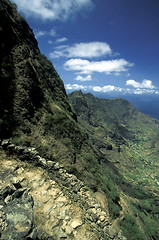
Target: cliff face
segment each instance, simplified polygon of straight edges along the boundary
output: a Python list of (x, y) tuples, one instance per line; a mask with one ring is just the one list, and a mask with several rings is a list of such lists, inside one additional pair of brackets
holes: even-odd
[(13, 4), (6, 0), (2, 0), (0, 4), (0, 82), (1, 86), (0, 91), (0, 138), (2, 139), (12, 137), (15, 142), (20, 142), (24, 144), (38, 147), (40, 151), (52, 157), (52, 158), (67, 159), (66, 162), (73, 161), (75, 153), (81, 149), (84, 143), (88, 138), (86, 134), (82, 132), (76, 122), (76, 116), (68, 101), (63, 83), (50, 61), (43, 55), (39, 52), (38, 44), (34, 36), (32, 31), (26, 22), (18, 13)]
[(49, 109), (51, 104), (58, 102), (66, 112), (73, 116), (74, 115), (68, 103), (63, 83), (51, 63), (40, 52), (38, 48), (38, 44), (34, 36), (32, 31), (26, 22), (17, 12), (13, 5), (8, 1), (2, 0), (0, 4), (0, 53), (1, 51), (0, 60), (0, 76), (1, 84), (0, 93), (1, 97), (0, 100), (0, 116), (2, 128), (0, 136), (4, 137), (11, 135), (17, 127), (21, 126), (23, 130), (25, 126), (24, 120), (31, 120), (34, 116), (36, 112), (43, 108)]

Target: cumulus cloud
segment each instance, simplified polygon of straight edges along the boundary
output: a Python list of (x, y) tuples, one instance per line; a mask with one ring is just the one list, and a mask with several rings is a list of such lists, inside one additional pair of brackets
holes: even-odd
[(36, 39), (45, 35), (46, 35), (46, 31), (38, 31), (36, 32), (35, 30), (35, 35)]
[(65, 87), (68, 90), (81, 90), (91, 92), (91, 91), (95, 92), (112, 93), (120, 93), (121, 95), (128, 94), (142, 95), (147, 94), (152, 94), (159, 95), (159, 91), (152, 89), (136, 89), (122, 88), (111, 85), (99, 86), (90, 86), (74, 84), (66, 84)]
[(86, 8), (88, 9), (92, 8), (93, 5), (92, 0), (12, 0), (13, 2), (17, 4), (19, 10), (21, 11), (27, 16), (37, 17), (42, 19), (45, 20), (51, 19), (52, 20), (65, 20), (69, 17), (81, 10)]
[(66, 46), (66, 47), (61, 49), (57, 48), (51, 53), (50, 54), (50, 58), (57, 58), (63, 56), (61, 57), (74, 58), (87, 58), (100, 57), (106, 55), (111, 55), (112, 51), (109, 45), (105, 42), (91, 42), (85, 43), (81, 42), (83, 43), (77, 43), (71, 46)]
[(79, 89), (86, 91), (102, 92), (122, 92), (123, 90), (122, 88), (116, 87), (112, 85), (100, 86), (88, 86), (84, 85), (72, 84), (66, 84), (65, 87), (68, 90), (81, 90)]
[(126, 85), (127, 85), (131, 86), (135, 88), (144, 89), (144, 88), (147, 89), (154, 89), (155, 87), (152, 83), (152, 82), (153, 81), (149, 80), (146, 79), (141, 82), (141, 83), (134, 80), (128, 80), (126, 81)]
[(75, 79), (75, 80), (80, 81), (91, 81), (92, 80), (92, 76), (90, 75), (88, 75), (84, 77), (80, 75), (78, 75)]
[(66, 45), (57, 46), (55, 51), (49, 54), (49, 57), (52, 58), (57, 58), (64, 57), (64, 55), (65, 49), (69, 47), (69, 45), (65, 44)]
[(103, 56), (107, 54), (111, 54), (112, 52), (111, 48), (110, 47), (107, 43), (103, 42), (90, 42), (88, 43), (82, 43), (76, 44), (68, 49), (69, 55), (69, 57), (74, 57), (78, 58), (79, 57), (84, 58), (82, 57), (86, 58), (99, 57)]
[(124, 90), (122, 88), (113, 86), (114, 85), (107, 85), (102, 87), (96, 86), (92, 87), (93, 91), (98, 92), (114, 92), (112, 91), (117, 92), (121, 92)]
[(57, 35), (56, 31), (53, 29), (49, 30), (51, 31), (47, 31), (39, 30), (40, 31), (35, 30), (35, 37), (37, 38), (47, 35), (49, 35), (53, 37)]
[(146, 94), (153, 94), (158, 95), (159, 93), (159, 91), (157, 91), (153, 89), (145, 89), (137, 88), (139, 89), (135, 89), (133, 90), (131, 89), (129, 93), (132, 93), (137, 95)]
[(66, 84), (65, 87), (67, 90), (80, 90), (81, 89), (82, 90), (86, 90), (90, 88), (87, 86), (75, 84)]
[(66, 37), (62, 37), (64, 38), (60, 38), (56, 40), (56, 43), (60, 43), (64, 42), (68, 40)]
[(127, 61), (124, 59), (120, 59), (101, 61), (91, 61), (80, 59), (71, 59), (67, 61), (66, 61), (64, 65), (64, 66), (66, 70), (75, 71), (80, 71), (81, 73), (88, 74), (95, 72), (110, 74), (113, 73), (118, 73), (127, 71), (129, 67), (133, 66), (133, 63), (131, 63)]

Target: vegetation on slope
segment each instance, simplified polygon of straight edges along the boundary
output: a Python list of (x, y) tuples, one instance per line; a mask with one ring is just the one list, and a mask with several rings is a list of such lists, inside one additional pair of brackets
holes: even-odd
[[(118, 224), (128, 239), (158, 239), (159, 235), (159, 229), (157, 225), (159, 214), (158, 207), (159, 203), (158, 198), (159, 194), (158, 189), (158, 168), (157, 170), (159, 156), (158, 149), (159, 143), (158, 139), (159, 129), (159, 122), (137, 111), (134, 106), (124, 99), (118, 98), (110, 100), (108, 99), (99, 99), (90, 94), (84, 94), (80, 91), (69, 94), (69, 100), (77, 114), (79, 123), (86, 129), (90, 136), (93, 145), (99, 149), (103, 155), (103, 169), (107, 170), (104, 174), (104, 170), (101, 175), (104, 179), (111, 179), (113, 186), (109, 187), (109, 184), (105, 184), (107, 194), (108, 190), (111, 189), (113, 193), (109, 199), (109, 206), (111, 206), (111, 202), (113, 202), (114, 184), (118, 190), (117, 198), (118, 195), (119, 200), (113, 208), (109, 207), (111, 213), (117, 220)], [(123, 198), (126, 203), (122, 204)], [(151, 227), (152, 223), (154, 227)], [(122, 197), (124, 193), (124, 198)]]
[[(0, 31), (2, 38), (0, 38), (0, 52), (2, 52), (0, 59), (0, 79), (1, 83), (0, 96), (0, 139), (11, 138), (13, 143), (30, 147), (36, 147), (43, 157), (55, 161), (60, 161), (68, 171), (75, 174), (81, 179), (93, 190), (104, 186), (102, 175), (101, 154), (97, 149), (92, 146), (87, 133), (77, 122), (77, 118), (73, 109), (69, 104), (62, 80), (50, 62), (41, 54), (36, 40), (31, 29), (25, 21), (17, 12), (14, 6), (7, 0), (2, 0), (0, 4)], [(99, 173), (99, 179), (95, 176), (94, 171)], [(111, 195), (111, 190), (108, 190), (109, 195)]]

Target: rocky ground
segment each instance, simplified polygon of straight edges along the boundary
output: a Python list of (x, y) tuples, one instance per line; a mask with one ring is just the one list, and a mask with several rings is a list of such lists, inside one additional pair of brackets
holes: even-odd
[(125, 239), (120, 231), (114, 228), (110, 221), (108, 211), (103, 208), (105, 206), (103, 198), (101, 197), (102, 193), (96, 193), (97, 197), (79, 180), (74, 175), (67, 173), (65, 169), (58, 163), (52, 162), (40, 157), (35, 149), (34, 149), (12, 145), (8, 140), (2, 142), (0, 158), (0, 227), (1, 239), (5, 240), (40, 239), (51, 239), (58, 240), (62, 239), (77, 240), (120, 239)]

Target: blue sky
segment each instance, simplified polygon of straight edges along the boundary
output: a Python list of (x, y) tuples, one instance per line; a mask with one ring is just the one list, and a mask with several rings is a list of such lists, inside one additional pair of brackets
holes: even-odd
[(20, 12), (25, 18), (33, 30), (38, 41), (41, 52), (47, 56), (51, 61), (64, 82), (67, 91), (80, 89), (84, 91), (96, 93), (105, 93), (118, 95), (127, 94), (143, 95), (147, 94), (159, 95), (159, 0), (11, 0), (16, 3)]

